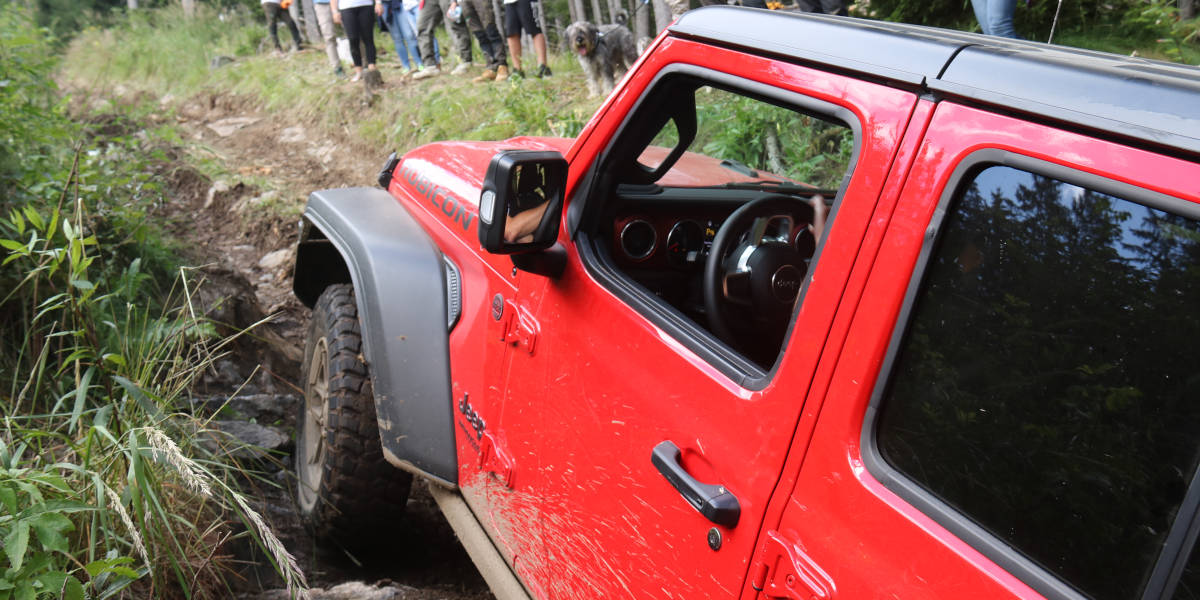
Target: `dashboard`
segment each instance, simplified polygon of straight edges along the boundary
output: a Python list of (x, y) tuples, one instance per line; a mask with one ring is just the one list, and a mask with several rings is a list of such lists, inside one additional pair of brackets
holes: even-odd
[[(704, 188), (665, 188), (649, 185), (645, 188), (619, 190), (617, 200), (611, 203), (603, 221), (603, 239), (615, 267), (655, 295), (699, 323), (706, 323), (702, 284), (704, 268), (715, 237), (724, 221), (739, 207), (759, 197), (779, 194), (756, 191)], [(808, 226), (812, 212), (802, 197), (796, 196), (796, 209), (790, 214), (792, 225), (788, 241), (806, 261), (815, 253), (816, 241)]]
[[(619, 266), (636, 269), (701, 269), (707, 257), (714, 238), (722, 223), (740, 203), (732, 207), (689, 206), (685, 203), (678, 206), (665, 207), (640, 205), (636, 210), (614, 216), (610, 241), (614, 258)], [(794, 224), (790, 242), (802, 256), (811, 257), (817, 242), (809, 230), (807, 213), (798, 212), (792, 216)]]

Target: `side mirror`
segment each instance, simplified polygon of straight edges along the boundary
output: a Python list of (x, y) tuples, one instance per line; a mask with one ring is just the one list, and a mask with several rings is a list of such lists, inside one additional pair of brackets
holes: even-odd
[(557, 240), (567, 177), (567, 163), (560, 153), (552, 151), (506, 150), (496, 154), (489, 165), (482, 188), (479, 206), (479, 240), (485, 251), (496, 254), (524, 254), (544, 250), (554, 245)]

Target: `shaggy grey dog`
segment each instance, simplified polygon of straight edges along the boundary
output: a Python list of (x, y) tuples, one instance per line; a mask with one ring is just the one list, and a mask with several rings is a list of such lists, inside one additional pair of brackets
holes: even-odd
[(586, 74), (590, 97), (610, 94), (617, 79), (623, 76), (636, 60), (637, 54), (633, 35), (625, 26), (617, 24), (597, 25), (584, 21), (571, 23), (565, 33), (569, 46), (577, 55), (578, 59)]

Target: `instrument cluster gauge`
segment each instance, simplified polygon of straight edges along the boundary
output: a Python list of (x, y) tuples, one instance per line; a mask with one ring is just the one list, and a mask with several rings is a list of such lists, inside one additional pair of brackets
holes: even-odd
[(621, 230), (619, 237), (621, 248), (625, 255), (632, 260), (639, 261), (648, 258), (654, 251), (657, 244), (657, 234), (653, 225), (646, 220), (636, 219), (626, 224)]
[[(667, 262), (673, 266), (683, 266), (700, 262), (703, 251), (705, 247), (706, 239), (704, 232), (700, 225), (693, 221), (683, 220), (675, 223), (669, 232), (666, 241)], [(707, 241), (711, 245), (711, 238)]]

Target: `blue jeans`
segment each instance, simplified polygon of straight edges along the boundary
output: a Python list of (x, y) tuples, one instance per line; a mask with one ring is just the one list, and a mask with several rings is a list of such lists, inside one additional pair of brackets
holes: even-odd
[(1016, 33), (1013, 23), (1013, 15), (1017, 0), (971, 0), (974, 12), (984, 34), (1017, 39), (1019, 37)]
[[(389, 10), (386, 15), (385, 23), (394, 42), (396, 53), (403, 65), (407, 69), (412, 68), (414, 63), (417, 68), (424, 67), (419, 53), (416, 32), (416, 18), (414, 12), (407, 11), (402, 9), (396, 10)], [(435, 44), (435, 56), (439, 55)], [(398, 2), (392, 6), (399, 6)], [(410, 54), (413, 59), (410, 63)]]

